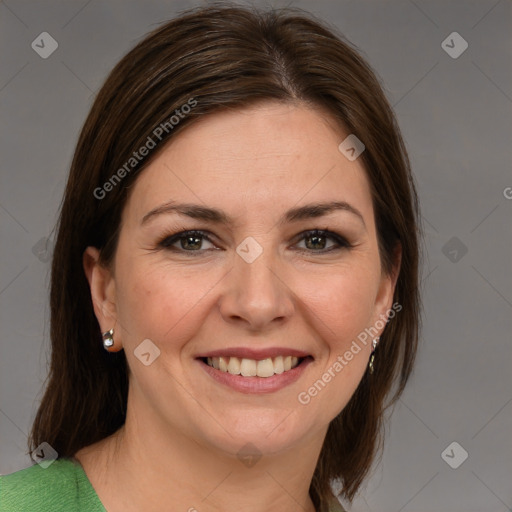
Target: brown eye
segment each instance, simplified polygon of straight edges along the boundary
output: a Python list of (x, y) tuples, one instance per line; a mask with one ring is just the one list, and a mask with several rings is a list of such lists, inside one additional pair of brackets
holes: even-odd
[[(208, 250), (201, 246), (206, 242), (213, 244), (207, 235), (201, 231), (192, 230), (190, 231), (184, 231), (167, 237), (160, 242), (158, 246), (168, 249), (187, 252), (197, 252), (203, 250)], [(174, 246), (180, 244), (176, 247)]]
[[(315, 252), (328, 252), (343, 248), (349, 248), (350, 244), (345, 239), (339, 235), (325, 230), (312, 230), (302, 234), (301, 241), (305, 241), (305, 249), (300, 249)], [(334, 244), (328, 246), (328, 240), (334, 241)]]

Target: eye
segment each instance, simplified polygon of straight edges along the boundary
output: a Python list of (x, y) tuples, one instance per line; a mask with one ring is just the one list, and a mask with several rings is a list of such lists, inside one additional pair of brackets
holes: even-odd
[[(203, 231), (197, 230), (191, 230), (187, 231), (184, 231), (165, 238), (158, 244), (160, 247), (173, 250), (188, 252), (198, 252), (202, 250), (208, 250), (202, 247), (204, 240), (213, 245), (210, 239)], [(175, 244), (179, 244), (179, 246), (175, 248)]]
[[(187, 230), (169, 236), (165, 236), (158, 244), (159, 247), (178, 252), (197, 253), (198, 255), (204, 251), (209, 250), (218, 250), (210, 238), (204, 231), (198, 230)], [(345, 238), (338, 234), (327, 230), (320, 230), (316, 229), (300, 233), (298, 243), (305, 242), (305, 248), (298, 248), (298, 251), (320, 253), (325, 253), (351, 247)], [(205, 242), (211, 244), (212, 247), (203, 247)], [(328, 246), (328, 240), (335, 242)]]
[[(327, 230), (319, 230), (315, 229), (302, 233), (300, 240), (305, 242), (305, 248), (300, 248), (301, 251), (309, 251), (323, 253), (344, 248), (350, 248), (351, 246), (346, 239), (336, 233), (331, 232)], [(334, 244), (326, 248), (328, 239), (335, 242)]]

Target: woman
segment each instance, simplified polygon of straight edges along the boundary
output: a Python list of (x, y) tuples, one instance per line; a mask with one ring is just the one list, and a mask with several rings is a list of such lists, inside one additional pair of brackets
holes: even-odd
[(191, 10), (151, 33), (119, 62), (99, 92), (78, 141), (63, 202), (52, 266), (51, 305), (52, 360), (49, 380), (32, 429), (29, 451), (39, 464), (0, 479), (0, 510), (215, 511), (341, 511), (332, 484), (340, 483), (339, 497), (352, 501), (379, 450), (383, 411), (401, 395), (412, 369), (418, 338), (418, 205), (407, 154), (396, 121), (373, 72), (353, 48), (318, 21), (298, 10), (260, 12), (228, 4)]

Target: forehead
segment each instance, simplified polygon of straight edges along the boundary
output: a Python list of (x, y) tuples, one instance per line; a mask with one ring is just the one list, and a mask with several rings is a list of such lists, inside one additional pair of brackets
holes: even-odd
[(349, 161), (337, 148), (348, 134), (324, 111), (304, 106), (278, 103), (264, 103), (240, 110), (223, 111), (207, 115), (186, 128), (167, 144), (138, 178), (130, 196), (128, 207), (138, 217), (159, 204), (174, 200), (208, 204), (238, 213), (245, 211), (261, 212), (282, 209), (298, 203), (319, 200), (344, 200), (358, 203), (358, 208), (371, 213), (371, 198), (365, 170), (360, 159)]

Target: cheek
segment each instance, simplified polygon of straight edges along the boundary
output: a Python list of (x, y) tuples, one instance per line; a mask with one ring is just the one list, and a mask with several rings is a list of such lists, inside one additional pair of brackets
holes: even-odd
[(305, 302), (311, 308), (315, 334), (318, 336), (318, 349), (321, 357), (312, 377), (297, 397), (299, 403), (306, 406), (312, 417), (320, 417), (327, 423), (337, 416), (350, 400), (366, 370), (372, 342), (363, 343), (357, 338), (371, 323), (376, 286), (371, 267), (366, 266), (339, 268), (321, 277), (317, 275), (314, 287), (310, 280), (302, 282), (309, 297)]
[[(120, 294), (117, 298), (118, 316), (124, 331), (123, 344), (134, 348), (138, 343), (147, 338), (155, 342), (161, 350), (172, 350), (181, 347), (198, 328), (197, 316), (201, 310), (200, 303), (222, 275), (215, 273), (192, 271), (183, 267), (178, 269), (165, 265), (151, 266), (135, 261), (126, 266), (126, 270), (118, 276)], [(172, 344), (167, 343), (172, 338)]]
[(357, 268), (353, 266), (345, 268), (338, 268), (321, 276), (316, 275), (314, 279), (304, 280), (302, 283), (304, 302), (312, 310), (318, 329), (325, 334), (324, 339), (329, 344), (331, 351), (343, 351), (359, 333), (369, 326), (372, 318), (376, 287), (371, 271), (367, 268)]

